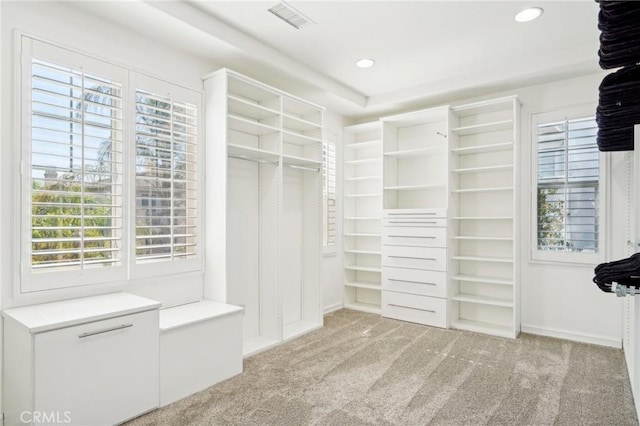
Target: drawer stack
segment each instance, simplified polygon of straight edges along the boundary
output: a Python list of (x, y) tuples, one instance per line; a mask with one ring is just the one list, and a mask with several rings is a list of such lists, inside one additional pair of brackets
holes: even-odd
[(382, 261), (382, 316), (439, 327), (447, 327), (446, 308), (447, 304), (446, 277), (447, 265), (446, 246), (447, 242), (446, 227), (446, 209), (395, 209), (384, 211), (383, 220)]

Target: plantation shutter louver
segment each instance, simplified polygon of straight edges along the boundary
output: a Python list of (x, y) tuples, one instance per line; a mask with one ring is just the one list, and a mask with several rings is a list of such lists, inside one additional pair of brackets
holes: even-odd
[(335, 144), (326, 141), (323, 145), (323, 159), (324, 169), (323, 192), (325, 211), (325, 219), (324, 246), (335, 244), (336, 232), (336, 151)]
[(122, 87), (122, 83), (74, 69), (35, 59), (31, 60), (30, 146), (31, 260), (32, 273), (55, 270), (74, 271), (113, 266), (122, 261)]
[(135, 250), (137, 263), (143, 263), (196, 258), (197, 252), (197, 106), (141, 90), (137, 90), (135, 96), (136, 113), (135, 128), (136, 157), (135, 164)]
[(583, 118), (538, 124), (537, 129), (538, 144), (537, 159), (537, 213), (538, 218), (537, 231), (537, 246), (539, 250), (553, 251), (597, 253), (599, 236), (599, 154), (596, 141), (597, 126), (594, 118)]

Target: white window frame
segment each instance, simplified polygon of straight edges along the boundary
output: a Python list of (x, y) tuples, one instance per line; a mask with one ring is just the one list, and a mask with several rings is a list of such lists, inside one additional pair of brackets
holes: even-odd
[[(203, 97), (202, 92), (193, 90), (142, 74), (102, 59), (90, 56), (23, 33), (16, 33), (16, 45), (19, 56), (15, 81), (20, 89), (16, 91), (17, 117), (20, 123), (15, 132), (20, 142), (20, 183), (17, 187), (19, 200), (15, 209), (21, 236), (16, 245), (20, 256), (16, 291), (20, 294), (101, 284), (108, 285), (123, 285), (134, 279), (164, 277), (172, 275), (204, 271), (204, 177)], [(122, 248), (121, 261), (115, 266), (85, 270), (48, 271), (33, 273), (31, 265), (31, 92), (31, 64), (32, 58), (75, 69), (81, 69), (86, 73), (112, 79), (122, 83), (123, 154), (122, 171)], [(135, 254), (135, 89), (145, 89), (155, 93), (169, 93), (174, 99), (197, 105), (197, 146), (199, 151), (197, 169), (197, 257), (187, 260), (158, 262), (136, 265)]]
[(537, 262), (566, 263), (592, 265), (602, 262), (606, 257), (606, 247), (605, 228), (608, 206), (608, 170), (607, 163), (608, 157), (600, 151), (599, 158), (599, 183), (598, 187), (599, 197), (598, 215), (599, 219), (598, 228), (598, 248), (596, 253), (582, 252), (566, 252), (543, 250), (538, 249), (538, 238), (537, 234), (538, 224), (537, 198), (538, 180), (537, 176), (538, 170), (538, 156), (537, 129), (539, 124), (556, 121), (577, 119), (595, 116), (595, 104), (583, 104), (552, 111), (548, 111), (531, 114), (531, 178), (530, 182), (531, 194), (531, 251), (530, 261)]
[[(323, 208), (323, 252), (325, 256), (337, 255), (337, 207), (337, 147), (334, 140), (325, 140), (322, 147), (323, 151), (323, 200), (322, 204)], [(333, 241), (328, 241), (328, 192), (330, 175), (327, 170), (332, 166), (334, 183), (333, 194), (335, 212), (334, 223), (334, 237)], [(324, 154), (327, 146), (332, 146), (334, 152), (332, 165), (329, 163), (330, 158)]]

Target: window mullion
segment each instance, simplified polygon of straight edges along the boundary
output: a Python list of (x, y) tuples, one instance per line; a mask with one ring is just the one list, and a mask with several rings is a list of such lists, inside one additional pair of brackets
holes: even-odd
[(170, 125), (170, 159), (169, 157), (171, 174), (170, 185), (170, 243), (169, 241), (171, 259), (175, 259), (174, 234), (174, 189), (175, 185), (174, 154), (174, 122), (175, 118), (174, 109), (174, 101), (169, 97), (170, 113), (171, 118)]
[(569, 247), (567, 246), (568, 238), (567, 228), (568, 222), (567, 218), (569, 214), (568, 194), (569, 184), (568, 178), (569, 174), (569, 153), (568, 132), (569, 120), (565, 118), (564, 125), (564, 135), (563, 133), (564, 141), (563, 143), (564, 147), (564, 185), (563, 194), (564, 198), (563, 203), (563, 233), (564, 245), (563, 251), (569, 251)]
[(80, 229), (80, 267), (83, 271), (85, 264), (85, 210), (84, 206), (85, 198), (85, 180), (84, 176), (85, 170), (85, 95), (85, 73), (81, 70), (80, 112), (81, 124), (80, 122), (81, 128), (80, 134), (81, 146), (80, 159), (81, 157), (80, 180), (80, 222), (81, 220)]

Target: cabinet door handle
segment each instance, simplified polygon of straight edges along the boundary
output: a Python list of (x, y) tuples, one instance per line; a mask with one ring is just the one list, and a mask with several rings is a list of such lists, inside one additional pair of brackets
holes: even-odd
[(435, 212), (425, 212), (411, 213), (405, 212), (407, 213), (401, 213), (388, 212), (387, 214), (390, 216), (394, 216), (413, 215), (434, 215), (437, 213)]
[(388, 306), (398, 307), (400, 308), (417, 310), (419, 311), (431, 313), (436, 313), (436, 311), (434, 310), (422, 309), (413, 307), (405, 306), (394, 304), (389, 303)]
[(84, 333), (78, 336), (80, 339), (96, 335), (110, 332), (128, 328), (133, 327), (133, 324), (123, 324), (118, 326), (106, 329), (93, 332), (90, 332)]
[(435, 221), (413, 221), (393, 220), (388, 220), (388, 223), (401, 224), (436, 224), (439, 222)]
[(437, 259), (435, 258), (431, 258), (417, 257), (405, 256), (389, 255), (388, 257), (393, 258), (397, 258), (412, 259), (425, 260), (434, 261)]
[(432, 285), (434, 286), (438, 284), (434, 283), (428, 282), (422, 282), (406, 280), (394, 279), (390, 278), (388, 279), (389, 281), (398, 282), (413, 283), (417, 284)]

